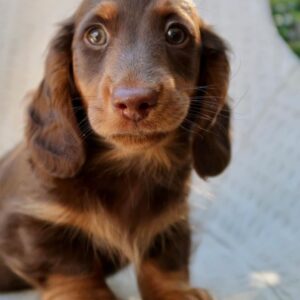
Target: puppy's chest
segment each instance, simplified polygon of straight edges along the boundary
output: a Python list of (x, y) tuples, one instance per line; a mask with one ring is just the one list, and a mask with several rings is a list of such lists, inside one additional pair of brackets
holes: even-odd
[(61, 200), (45, 202), (29, 200), (27, 207), (27, 211), (30, 216), (58, 225), (67, 226), (86, 234), (95, 247), (103, 251), (120, 255), (138, 264), (140, 259), (150, 246), (154, 238), (163, 232), (167, 231), (187, 217), (187, 204), (182, 194), (162, 186), (155, 186), (147, 187), (146, 183), (135, 182), (122, 187), (115, 185), (112, 180), (111, 183), (102, 185), (96, 192), (85, 194), (69, 194), (74, 203), (79, 202), (83, 205), (81, 209)]
[(146, 185), (141, 186), (137, 183), (124, 187), (121, 193), (117, 193), (111, 198), (107, 197), (112, 193), (100, 193), (97, 213), (90, 214), (85, 222), (89, 226), (84, 230), (90, 233), (95, 244), (100, 247), (112, 251), (116, 251), (124, 255), (129, 259), (137, 263), (142, 256), (150, 246), (154, 238), (163, 232), (168, 230), (175, 224), (186, 218), (187, 214), (187, 205), (181, 195), (174, 193), (170, 190), (162, 187), (153, 187), (148, 191)]
[(148, 219), (144, 221), (140, 220), (132, 222), (127, 218), (128, 224), (100, 209), (97, 214), (91, 214), (87, 216), (84, 221), (85, 223), (83, 226), (78, 223), (79, 227), (89, 235), (96, 247), (109, 253), (115, 253), (118, 255), (125, 257), (136, 264), (140, 262), (141, 257), (145, 254), (155, 238), (163, 232), (173, 229), (172, 226), (186, 218), (186, 208), (183, 204), (180, 208), (178, 207), (174, 208), (159, 215), (155, 218)]

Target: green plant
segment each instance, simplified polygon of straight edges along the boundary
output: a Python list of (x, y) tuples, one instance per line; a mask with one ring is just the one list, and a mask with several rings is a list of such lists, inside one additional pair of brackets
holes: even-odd
[(271, 0), (272, 11), (276, 25), (277, 25), (279, 32), (286, 41), (300, 58), (300, 0)]

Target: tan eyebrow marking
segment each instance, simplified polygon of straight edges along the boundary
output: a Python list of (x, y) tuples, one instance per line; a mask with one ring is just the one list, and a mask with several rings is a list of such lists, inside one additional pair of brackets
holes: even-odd
[(158, 0), (157, 3), (155, 10), (159, 13), (163, 14), (164, 15), (171, 12), (179, 12), (185, 15), (190, 17), (194, 17), (196, 9), (195, 5), (192, 4), (192, 2), (185, 0), (178, 1), (162, 0)]
[(198, 17), (196, 8), (194, 6), (190, 5), (189, 1), (177, 1), (163, 0), (159, 0), (154, 8), (154, 11), (158, 14), (162, 16), (175, 15), (179, 16), (182, 20), (195, 35), (197, 39), (199, 34), (198, 32), (200, 27), (201, 22), (199, 17)]
[(115, 2), (109, 1), (105, 1), (101, 3), (100, 3), (96, 11), (99, 16), (105, 20), (110, 20), (115, 18), (118, 16), (118, 12), (119, 12), (118, 6)]

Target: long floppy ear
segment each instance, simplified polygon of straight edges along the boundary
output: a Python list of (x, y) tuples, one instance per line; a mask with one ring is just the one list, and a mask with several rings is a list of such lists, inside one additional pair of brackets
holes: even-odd
[(230, 69), (226, 46), (222, 39), (215, 34), (211, 29), (205, 27), (201, 29), (202, 43), (200, 68), (197, 94), (192, 102), (191, 110), (195, 109), (197, 113), (196, 126), (194, 129), (193, 144), (193, 150), (194, 166), (199, 176), (206, 178), (210, 176), (215, 176), (223, 172), (230, 162), (231, 154), (230, 127), (230, 108), (228, 104), (228, 86)]
[(73, 177), (78, 173), (85, 161), (85, 152), (83, 142), (81, 135), (72, 106), (72, 90), (74, 87), (72, 69), (72, 45), (74, 26), (72, 21), (68, 21), (60, 30), (54, 39), (52, 40), (46, 62), (45, 76), (40, 86), (34, 95), (28, 111), (28, 117), (26, 131), (27, 142), (30, 150), (33, 163), (37, 165), (53, 177), (62, 178), (68, 178)]

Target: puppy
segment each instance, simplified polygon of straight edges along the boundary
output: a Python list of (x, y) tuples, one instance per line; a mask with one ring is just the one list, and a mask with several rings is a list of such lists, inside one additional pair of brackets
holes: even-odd
[(193, 167), (203, 179), (221, 174), (230, 161), (230, 109), (227, 103), (229, 68), (226, 45), (200, 18), (194, 5), (190, 0), (85, 0), (71, 18), (65, 22), (51, 43), (46, 63), (44, 79), (32, 97), (27, 113), (27, 125), (24, 140), (0, 161), (0, 291), (7, 291), (21, 289), (29, 286), (39, 289), (43, 300), (116, 300), (104, 280), (130, 263), (134, 263), (143, 300), (210, 300), (208, 293), (190, 287), (188, 269), (190, 249), (190, 233), (187, 201), (191, 172)]

